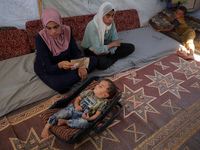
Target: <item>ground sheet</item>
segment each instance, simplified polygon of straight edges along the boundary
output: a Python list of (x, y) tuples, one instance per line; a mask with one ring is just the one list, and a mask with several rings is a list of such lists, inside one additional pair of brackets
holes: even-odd
[[(40, 117), (40, 114), (50, 107), (53, 103), (63, 97), (64, 95), (57, 95), (49, 99), (39, 103), (30, 105), (15, 111), (10, 114), (0, 118), (0, 149), (7, 150), (14, 149), (18, 150), (27, 149), (75, 149), (79, 150), (86, 149), (95, 149), (99, 150), (103, 149), (116, 150), (141, 150), (139, 149), (149, 150), (176, 149), (181, 150), (185, 149), (197, 150), (200, 146), (200, 63), (192, 60), (187, 61), (173, 54), (156, 61), (142, 68), (131, 70), (109, 77), (119, 88), (123, 92), (120, 101), (123, 106), (123, 111), (104, 131), (98, 134), (92, 131), (89, 135), (86, 135), (75, 144), (68, 144), (61, 141), (51, 134), (48, 140), (39, 137), (44, 126)], [(135, 78), (131, 74), (132, 71), (136, 71), (137, 74)]]

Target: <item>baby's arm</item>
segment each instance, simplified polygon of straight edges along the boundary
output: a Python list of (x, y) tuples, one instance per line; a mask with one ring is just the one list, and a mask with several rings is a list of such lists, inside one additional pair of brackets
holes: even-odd
[(79, 96), (75, 99), (74, 104), (74, 105), (77, 111), (82, 111), (82, 108), (79, 104), (79, 103), (81, 99), (81, 97)]
[(153, 29), (158, 32), (163, 31), (171, 31), (175, 26), (176, 25), (172, 25), (168, 28), (158, 29)]
[(96, 113), (91, 117), (90, 118), (88, 112), (87, 114), (83, 113), (82, 117), (85, 119), (89, 121), (92, 121), (98, 118), (102, 112), (100, 111), (96, 111)]

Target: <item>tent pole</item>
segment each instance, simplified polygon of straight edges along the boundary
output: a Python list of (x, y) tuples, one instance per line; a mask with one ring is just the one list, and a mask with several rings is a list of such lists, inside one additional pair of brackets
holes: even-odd
[(42, 10), (42, 0), (38, 0), (38, 6), (40, 18), (41, 18)]

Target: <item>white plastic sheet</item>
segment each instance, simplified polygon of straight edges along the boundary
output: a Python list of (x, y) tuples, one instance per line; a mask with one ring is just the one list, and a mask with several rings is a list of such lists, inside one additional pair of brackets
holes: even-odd
[[(20, 29), (25, 29), (25, 25), (26, 21), (32, 20), (39, 19), (39, 12), (38, 7), (37, 0), (0, 0), (0, 27), (5, 26), (14, 26)], [(74, 1), (68, 0), (43, 0), (43, 9), (48, 7), (52, 7), (56, 8), (60, 12), (62, 17), (75, 16), (79, 15), (92, 14), (96, 14), (101, 4), (106, 1), (106, 0), (72, 0)], [(145, 26), (149, 19), (158, 12), (166, 8), (166, 3), (165, 1), (161, 2), (160, 0), (107, 0), (108, 1), (114, 4), (117, 10), (133, 9), (137, 10), (139, 15), (141, 26)], [(198, 12), (193, 13), (189, 13), (191, 16), (199, 18), (199, 14), (200, 10), (196, 11)]]
[[(20, 29), (25, 29), (25, 25), (26, 21), (32, 20), (39, 19), (39, 12), (38, 7), (37, 0), (0, 0), (0, 26), (14, 26)], [(61, 14), (62, 17), (75, 16), (79, 15), (92, 14), (96, 14), (101, 4), (106, 1), (106, 0), (72, 0), (74, 1), (68, 0), (43, 0), (43, 8), (52, 7), (56, 8)], [(107, 0), (108, 1), (114, 4), (117, 10), (133, 9), (137, 9), (140, 19), (141, 25), (143, 25), (148, 22), (149, 18), (151, 17), (158, 12), (166, 8), (166, 2), (160, 2), (160, 0)]]
[(108, 1), (115, 5), (116, 9), (119, 10), (132, 9), (136, 9), (138, 12), (140, 20), (140, 22), (142, 26), (146, 24), (150, 18), (158, 12), (166, 8), (166, 1), (162, 2), (159, 0), (77, 0), (69, 1), (63, 0), (55, 1), (47, 0), (43, 0), (43, 8), (52, 7), (56, 8), (60, 12), (62, 17), (75, 16), (80, 15), (91, 14), (95, 14), (97, 13), (100, 6), (103, 2)]
[(20, 29), (25, 29), (25, 25), (26, 21), (32, 20), (39, 19), (39, 12), (38, 7), (37, 0), (0, 0), (0, 27), (7, 26), (14, 26)]

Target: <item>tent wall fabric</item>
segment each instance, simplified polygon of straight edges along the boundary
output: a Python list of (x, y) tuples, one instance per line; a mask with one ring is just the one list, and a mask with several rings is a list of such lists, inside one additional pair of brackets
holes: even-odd
[(37, 0), (13, 0), (0, 0), (0, 27), (9, 26), (13, 26), (18, 28), (19, 29), (25, 29), (25, 22), (31, 20), (39, 19), (39, 14)]
[(140, 24), (143, 26), (148, 22), (149, 18), (165, 8), (166, 8), (166, 2), (162, 2), (159, 0), (139, 0), (135, 1), (131, 0), (122, 0), (124, 1), (118, 0), (84, 0), (86, 1), (81, 0), (77, 0), (69, 1), (63, 0), (55, 1), (43, 0), (43, 9), (47, 8), (48, 7), (53, 7), (60, 11), (62, 17), (66, 17), (73, 16), (91, 14), (96, 14), (98, 11), (100, 6), (103, 2), (108, 1), (112, 3), (116, 8), (118, 10), (135, 9), (139, 12), (138, 13), (140, 20)]
[[(25, 29), (25, 24), (27, 21), (40, 19), (40, 14), (38, 10), (43, 11), (41, 10), (47, 7), (54, 7), (59, 10), (60, 14), (61, 12), (62, 17), (75, 16), (80, 15), (93, 14), (97, 13), (98, 10), (100, 6), (103, 2), (108, 1), (114, 4), (117, 10), (134, 9), (138, 10), (138, 14), (140, 19), (140, 24), (143, 26), (147, 25), (148, 20), (157, 13), (165, 9), (167, 5), (167, 1), (155, 0), (136, 0), (138, 1), (126, 0), (121, 1), (119, 0), (79, 0), (67, 1), (61, 0), (57, 1), (49, 0), (30, 0), (26, 1), (18, 0), (12, 1), (14, 0), (0, 0), (1, 3), (0, 8), (0, 14), (4, 14), (0, 16), (0, 27), (11, 26), (17, 27), (19, 29)], [(200, 6), (200, 0), (187, 0), (190, 1), (194, 1), (199, 3), (195, 5), (195, 9), (197, 10), (196, 6)], [(199, 12), (196, 16), (196, 12), (194, 17), (199, 17)], [(43, 6), (43, 8), (41, 8), (41, 7), (41, 2)]]
[(47, 7), (54, 7), (59, 10), (63, 18), (64, 17), (75, 16), (80, 15), (93, 14), (97, 13), (98, 10), (100, 6), (103, 2), (108, 1), (114, 4), (117, 10), (134, 9), (138, 10), (140, 20), (142, 25), (148, 22), (149, 18), (165, 8), (166, 8), (166, 2), (160, 2), (160, 0), (139, 0), (135, 1), (129, 0), (122, 0), (124, 1), (118, 0), (79, 0), (67, 1), (61, 0), (57, 1), (49, 0), (30, 0), (26, 1), (18, 0), (12, 1), (14, 0), (0, 0), (1, 3), (0, 8), (0, 14), (4, 14), (0, 16), (0, 27), (7, 26), (14, 26), (18, 28), (19, 29), (25, 29), (25, 24), (27, 21), (40, 19), (39, 9), (38, 6), (38, 2), (42, 1), (43, 7), (43, 9)]
[(200, 0), (187, 0), (186, 2), (181, 4), (181, 5), (186, 7), (187, 8), (187, 12), (193, 12), (197, 11), (200, 7)]

